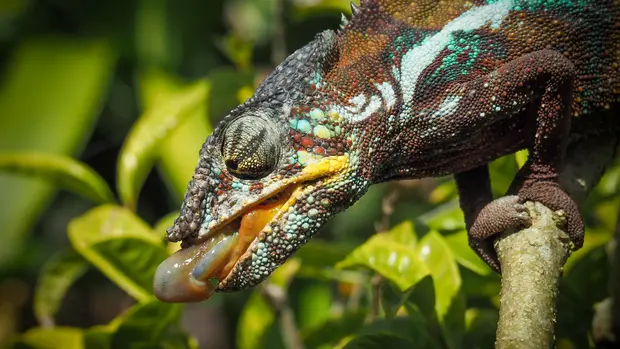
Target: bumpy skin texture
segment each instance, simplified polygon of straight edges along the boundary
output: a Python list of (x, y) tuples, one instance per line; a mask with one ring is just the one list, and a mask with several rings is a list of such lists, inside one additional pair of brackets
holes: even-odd
[[(505, 0), (443, 1), (363, 0), (360, 7), (354, 6), (352, 18), (337, 32), (327, 31), (289, 57), (259, 87), (252, 98), (231, 112), (206, 141), (179, 217), (168, 233), (168, 239), (192, 245), (254, 204), (297, 182), (304, 188), (293, 205), (267, 225), (217, 288), (222, 291), (238, 290), (258, 284), (320, 229), (327, 219), (358, 200), (371, 184), (395, 179), (428, 177), (455, 174), (470, 236), (470, 244), (485, 261), (499, 272), (499, 265), (491, 244), (496, 232), (529, 223), (521, 203), (535, 199), (554, 210), (564, 209), (568, 217), (568, 231), (577, 249), (582, 245), (584, 228), (576, 205), (557, 184), (572, 120), (618, 114), (620, 95), (620, 0), (543, 1)], [(486, 163), (524, 148), (529, 149), (529, 160), (518, 173), (507, 197), (492, 200)], [(228, 148), (272, 164), (249, 176), (231, 167), (243, 159), (229, 160)], [(331, 157), (347, 165), (337, 170), (310, 171), (311, 166)], [(242, 117), (263, 131), (244, 135), (242, 127), (225, 131)], [(247, 144), (257, 144), (254, 150), (243, 153)], [(270, 154), (253, 154), (270, 148)]]

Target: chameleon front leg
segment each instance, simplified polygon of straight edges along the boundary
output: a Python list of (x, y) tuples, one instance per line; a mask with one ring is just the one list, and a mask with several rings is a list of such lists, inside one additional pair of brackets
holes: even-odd
[[(563, 161), (570, 124), (574, 73), (574, 67), (570, 61), (556, 51), (544, 50), (525, 55), (506, 64), (493, 73), (469, 83), (465, 90), (471, 91), (463, 108), (474, 109), (474, 114), (479, 116), (474, 123), (494, 122), (484, 117), (493, 115), (493, 108), (511, 106), (519, 107), (519, 100), (525, 111), (508, 113), (504, 117), (510, 124), (511, 118), (520, 117), (528, 118), (523, 135), (527, 138), (526, 144), (530, 154), (527, 162), (518, 173), (505, 197), (491, 201), (488, 174), (486, 166), (455, 175), (461, 198), (461, 205), (466, 216), (470, 245), (494, 270), (499, 271), (500, 266), (492, 244), (495, 235), (509, 228), (518, 228), (528, 223), (522, 204), (526, 201), (538, 201), (553, 210), (563, 210), (567, 216), (567, 230), (575, 249), (583, 245), (584, 229), (577, 205), (558, 185), (558, 175)], [(492, 87), (495, 103), (489, 104), (480, 103), (488, 98)]]

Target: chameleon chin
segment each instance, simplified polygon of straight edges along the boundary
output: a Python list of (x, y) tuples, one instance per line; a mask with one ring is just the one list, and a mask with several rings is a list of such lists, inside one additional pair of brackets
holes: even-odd
[[(497, 271), (501, 271), (492, 243), (496, 233), (530, 224), (523, 202), (536, 200), (553, 210), (563, 210), (567, 216), (567, 231), (576, 250), (583, 245), (584, 228), (577, 205), (556, 182), (564, 161), (567, 139), (578, 131), (573, 121), (618, 118), (620, 111), (620, 0), (551, 1), (533, 0), (418, 1), (414, 0), (362, 0), (360, 6), (352, 5), (352, 18), (344, 18), (340, 29), (324, 31), (281, 63), (261, 84), (250, 99), (230, 112), (203, 144), (197, 166), (174, 226), (167, 230), (168, 242), (182, 242), (182, 249), (161, 263), (154, 279), (154, 293), (161, 301), (190, 302), (205, 300), (215, 292), (240, 290), (260, 283), (318, 231), (328, 219), (356, 202), (372, 184), (393, 180), (455, 175), (469, 236), (469, 244), (484, 261)], [(529, 149), (529, 159), (517, 174), (505, 197), (492, 198), (487, 163), (522, 149)], [(590, 135), (609, 130), (587, 129)]]

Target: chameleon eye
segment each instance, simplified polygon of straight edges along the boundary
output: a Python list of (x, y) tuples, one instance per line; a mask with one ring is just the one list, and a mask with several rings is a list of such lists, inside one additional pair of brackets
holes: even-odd
[(279, 138), (271, 122), (262, 117), (254, 116), (244, 116), (235, 120), (225, 129), (222, 147), (222, 154), (226, 166), (231, 173), (239, 178), (246, 179), (259, 179), (266, 176), (275, 170), (279, 156)]

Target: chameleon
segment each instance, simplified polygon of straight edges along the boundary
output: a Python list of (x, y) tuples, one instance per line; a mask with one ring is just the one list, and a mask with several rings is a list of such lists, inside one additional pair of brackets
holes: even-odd
[[(566, 159), (567, 139), (583, 121), (606, 119), (617, 125), (620, 101), (620, 0), (471, 0), (442, 1), (420, 0), (361, 0), (360, 6), (352, 3), (351, 18), (344, 16), (339, 29), (319, 32), (312, 41), (291, 54), (264, 79), (249, 99), (228, 114), (205, 141), (177, 219), (165, 235), (168, 242), (181, 242), (181, 249), (159, 264), (154, 279), (154, 294), (165, 302), (195, 302), (207, 299), (217, 292), (233, 292), (258, 285), (315, 235), (328, 219), (359, 200), (371, 185), (387, 181), (454, 175), (471, 247), (494, 271), (502, 272), (492, 242), (499, 232), (531, 224), (524, 201), (538, 201), (553, 210), (561, 210), (567, 215), (566, 229), (574, 250), (582, 247), (585, 226), (576, 203), (559, 184), (558, 176)], [(527, 148), (528, 161), (519, 169), (506, 195), (496, 198), (491, 194), (488, 162)]]

